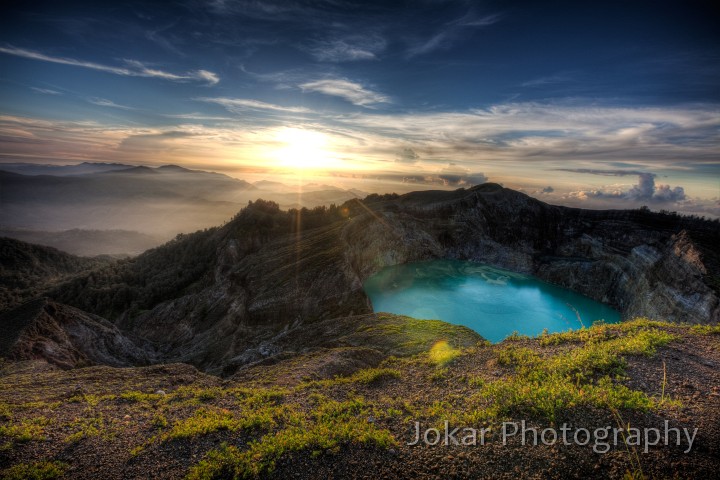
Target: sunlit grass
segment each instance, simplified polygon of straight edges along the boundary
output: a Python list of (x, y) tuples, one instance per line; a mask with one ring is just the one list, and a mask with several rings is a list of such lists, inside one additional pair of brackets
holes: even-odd
[(431, 362), (438, 366), (442, 367), (445, 366), (462, 354), (461, 350), (451, 347), (447, 341), (442, 340), (435, 343), (431, 348), (428, 355)]
[(63, 476), (68, 467), (65, 463), (54, 461), (39, 461), (31, 463), (20, 463), (0, 472), (0, 477), (6, 480), (50, 480), (59, 478)]

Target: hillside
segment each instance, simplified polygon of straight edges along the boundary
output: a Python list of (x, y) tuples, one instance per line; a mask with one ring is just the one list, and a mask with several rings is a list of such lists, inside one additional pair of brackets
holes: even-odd
[[(172, 478), (445, 478), (667, 478), (712, 478), (720, 465), (718, 417), (720, 410), (720, 338), (717, 327), (687, 327), (644, 320), (531, 339), (515, 337), (491, 346), (461, 327), (388, 315), (371, 315), (324, 323), (326, 337), (309, 334), (305, 339), (323, 340), (282, 359), (248, 366), (226, 380), (200, 373), (190, 366), (178, 364), (129, 369), (98, 367), (61, 371), (35, 361), (5, 365), (0, 384), (0, 436), (5, 443), (0, 455), (0, 469), (8, 479), (44, 472), (50, 478)], [(567, 442), (547, 440), (522, 446), (520, 433), (509, 435), (522, 422), (538, 431), (566, 429)], [(439, 445), (415, 445), (416, 423), (442, 432)], [(657, 441), (653, 429), (677, 428), (681, 438), (672, 432), (668, 446)], [(450, 431), (460, 427), (453, 438), (467, 445), (443, 445), (446, 420)], [(630, 427), (644, 433), (625, 444)], [(473, 442), (470, 430), (490, 429)], [(582, 429), (592, 432), (592, 441), (586, 442)], [(613, 440), (613, 428), (625, 431)], [(502, 443), (505, 424), (508, 444)]]
[(113, 262), (111, 258), (86, 258), (74, 256), (50, 247), (35, 245), (8, 238), (0, 237), (0, 312), (32, 298), (69, 279)]

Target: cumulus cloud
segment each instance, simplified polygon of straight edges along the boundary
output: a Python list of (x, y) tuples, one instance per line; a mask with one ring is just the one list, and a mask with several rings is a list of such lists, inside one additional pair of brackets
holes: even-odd
[(547, 186), (541, 190), (541, 193), (549, 194), (554, 192), (554, 188), (551, 186)]
[(344, 99), (355, 105), (367, 107), (380, 103), (390, 103), (389, 97), (366, 88), (362, 85), (345, 79), (324, 79), (301, 84), (299, 87), (304, 91), (318, 92), (327, 95), (336, 96)]
[(618, 189), (610, 191), (602, 190), (595, 190), (571, 192), (571, 197), (577, 198), (582, 200), (590, 198), (608, 199), (625, 200), (637, 203), (643, 202), (652, 203), (674, 203), (686, 200), (686, 195), (683, 186), (672, 187), (669, 185), (656, 185), (655, 180), (656, 174), (645, 172), (633, 172), (631, 173), (624, 173), (619, 175), (631, 174), (634, 173), (638, 175), (638, 184), (634, 185), (628, 191), (623, 191)]
[(47, 55), (40, 52), (11, 46), (0, 47), (0, 52), (11, 55), (35, 60), (85, 68), (123, 76), (150, 77), (179, 82), (198, 81), (203, 82), (209, 85), (214, 85), (219, 82), (219, 78), (215, 73), (204, 70), (197, 70), (188, 72), (181, 74), (177, 74), (150, 67), (143, 63), (135, 60), (125, 60), (126, 66), (113, 66), (65, 57), (59, 57)]

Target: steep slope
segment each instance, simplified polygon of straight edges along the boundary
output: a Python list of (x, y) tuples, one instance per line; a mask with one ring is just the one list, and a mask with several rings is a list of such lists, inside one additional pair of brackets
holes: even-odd
[(143, 349), (124, 336), (115, 325), (100, 317), (86, 313), (74, 308), (43, 299), (38, 299), (27, 303), (16, 309), (0, 314), (0, 324), (4, 332), (0, 340), (0, 356), (16, 361), (41, 359), (62, 368), (72, 368), (93, 365), (125, 366), (149, 364), (154, 359), (149, 346)]
[(51, 247), (39, 246), (8, 238), (0, 237), (0, 311), (19, 304), (44, 292), (56, 285), (82, 273), (95, 269), (112, 262), (110, 258), (86, 258), (74, 256)]

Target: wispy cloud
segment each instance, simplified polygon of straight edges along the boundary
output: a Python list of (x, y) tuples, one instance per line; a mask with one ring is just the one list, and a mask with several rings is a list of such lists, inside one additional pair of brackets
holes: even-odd
[(345, 79), (324, 79), (301, 84), (299, 87), (304, 91), (318, 92), (327, 95), (336, 96), (344, 99), (355, 105), (366, 107), (370, 107), (376, 104), (383, 103), (390, 103), (390, 98), (384, 95), (366, 88), (362, 85)]
[(594, 175), (609, 176), (632, 176), (645, 175), (647, 172), (638, 171), (634, 170), (615, 170), (599, 169), (577, 168), (558, 168), (557, 171), (562, 171), (574, 173), (590, 174)]
[(555, 84), (562, 83), (570, 82), (573, 78), (568, 75), (564, 74), (556, 74), (558, 75), (553, 75), (535, 78), (522, 83), (521, 84), (522, 87), (536, 87)]
[(446, 23), (431, 36), (421, 40), (417, 40), (412, 43), (408, 49), (406, 55), (409, 58), (427, 54), (436, 51), (449, 49), (461, 39), (468, 36), (466, 33), (469, 29), (476, 28), (484, 28), (499, 22), (504, 16), (499, 13), (482, 16), (478, 15), (471, 11), (461, 17)]
[(434, 35), (430, 38), (415, 45), (409, 48), (407, 54), (409, 58), (429, 53), (441, 49), (450, 47), (453, 42), (451, 34), (447, 30)]
[(381, 37), (377, 35), (370, 36), (351, 36), (343, 38), (318, 41), (315, 42), (306, 50), (319, 61), (328, 62), (344, 62), (349, 61), (372, 60), (377, 59), (377, 55), (385, 49), (386, 45), (386, 41)]
[(35, 87), (30, 87), (32, 90), (38, 93), (49, 95), (62, 95), (62, 93), (58, 91), (50, 89)]
[(98, 106), (114, 108), (126, 110), (134, 110), (135, 108), (123, 105), (118, 104), (110, 100), (96, 97), (92, 97), (88, 99), (88, 102)]
[(194, 100), (218, 104), (224, 107), (230, 111), (236, 113), (240, 111), (253, 110), (258, 110), (294, 113), (311, 113), (309, 109), (303, 107), (283, 106), (264, 102), (252, 99), (232, 98), (216, 97), (218, 98), (208, 97), (199, 97)]
[(448, 23), (451, 25), (470, 27), (484, 27), (492, 25), (502, 20), (504, 14), (498, 13), (481, 16), (478, 15), (473, 12), (468, 12), (465, 16)]
[(169, 118), (184, 120), (209, 121), (229, 121), (234, 119), (229, 117), (213, 116), (200, 113), (196, 112), (180, 114), (163, 114), (164, 117)]
[(183, 74), (176, 74), (149, 67), (143, 63), (135, 60), (125, 60), (126, 67), (113, 66), (66, 57), (58, 57), (47, 55), (43, 53), (35, 51), (11, 46), (0, 47), (0, 52), (11, 55), (40, 61), (73, 66), (90, 69), (123, 76), (151, 77), (180, 82), (197, 81), (206, 83), (213, 86), (219, 82), (219, 78), (215, 73), (204, 70), (198, 70), (187, 72)]
[(720, 150), (720, 119), (714, 106), (679, 108), (627, 108), (575, 105), (528, 103), (513, 103), (462, 112), (438, 112), (391, 114), (377, 114), (369, 112), (362, 115), (336, 116), (336, 121), (350, 128), (383, 137), (398, 138), (433, 146), (435, 154), (457, 158), (465, 152), (470, 156), (488, 155), (497, 158), (527, 158), (541, 160), (581, 159), (639, 161), (649, 162), (671, 160), (676, 166), (678, 158), (701, 162), (717, 161)]

